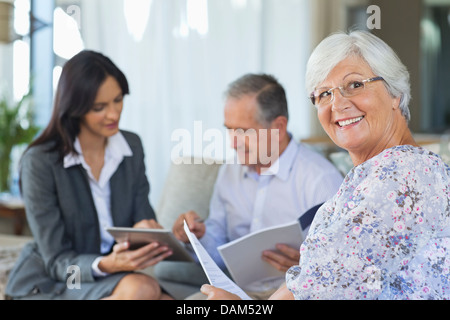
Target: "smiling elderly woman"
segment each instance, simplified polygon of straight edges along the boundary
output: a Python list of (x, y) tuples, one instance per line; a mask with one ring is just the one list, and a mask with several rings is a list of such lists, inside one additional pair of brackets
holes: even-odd
[(441, 299), (450, 297), (449, 279), (450, 255), (450, 168), (436, 155), (416, 145), (408, 127), (410, 92), (408, 72), (391, 48), (378, 38), (366, 32), (353, 32), (349, 34), (336, 34), (327, 38), (316, 48), (309, 61), (306, 79), (312, 102), (317, 108), (320, 122), (327, 133), (336, 144), (348, 151), (355, 166), (349, 173), (336, 196), (322, 207), (301, 250), (302, 258), (299, 266), (289, 270), (287, 276), (287, 286), (297, 299)]
[[(286, 276), (287, 287), (280, 290), (272, 298), (319, 299), (450, 299), (450, 169), (439, 156), (417, 146), (408, 128), (410, 92), (409, 73), (391, 48), (378, 38), (366, 32), (355, 31), (349, 34), (340, 33), (329, 36), (315, 49), (308, 63), (306, 82), (322, 126), (335, 143), (348, 151), (354, 164), (336, 195), (319, 209), (306, 239), (302, 245), (300, 263), (289, 270)], [(223, 298), (222, 293), (206, 286), (203, 291), (211, 297)]]
[(355, 167), (349, 172), (337, 194), (322, 207), (301, 250), (301, 265), (288, 270), (287, 286), (297, 299), (437, 299), (450, 298), (449, 272), (450, 268), (450, 168), (436, 155), (416, 145), (408, 127), (410, 94), (409, 73), (391, 48), (381, 40), (369, 33), (356, 31), (349, 34), (334, 34), (323, 41), (316, 49), (309, 60), (306, 80), (313, 104), (317, 107), (319, 120), (327, 133), (336, 144), (349, 152)]

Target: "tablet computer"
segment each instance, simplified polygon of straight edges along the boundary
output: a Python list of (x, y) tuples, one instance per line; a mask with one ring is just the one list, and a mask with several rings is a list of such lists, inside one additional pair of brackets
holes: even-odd
[(180, 241), (173, 235), (172, 231), (164, 229), (144, 229), (120, 227), (109, 227), (105, 229), (115, 238), (118, 243), (128, 241), (130, 244), (130, 249), (133, 250), (141, 247), (153, 242), (157, 242), (168, 247), (172, 250), (173, 254), (164, 260), (171, 261), (187, 261), (191, 262), (195, 261)]

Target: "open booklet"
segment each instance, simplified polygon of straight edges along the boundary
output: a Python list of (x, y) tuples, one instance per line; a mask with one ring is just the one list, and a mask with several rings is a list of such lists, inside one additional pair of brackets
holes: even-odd
[(253, 233), (218, 247), (218, 249), (234, 281), (242, 288), (247, 288), (256, 282), (265, 280), (268, 281), (285, 277), (285, 273), (276, 269), (262, 260), (262, 252), (266, 250), (279, 251), (274, 247), (278, 244), (285, 244), (293, 248), (299, 249), (304, 237), (298, 219), (290, 223), (264, 229)]
[(228, 277), (225, 274), (217, 265), (207, 252), (206, 250), (194, 234), (190, 230), (185, 220), (184, 225), (184, 229), (196, 254), (201, 265), (211, 285), (225, 290), (238, 296), (244, 300), (252, 300), (249, 296)]

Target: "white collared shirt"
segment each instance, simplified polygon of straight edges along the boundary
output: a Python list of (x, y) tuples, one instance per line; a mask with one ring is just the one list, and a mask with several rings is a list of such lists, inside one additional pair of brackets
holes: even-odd
[[(81, 146), (78, 137), (75, 141), (74, 147), (78, 154), (69, 154), (64, 159), (64, 169), (69, 167), (81, 164), (87, 173), (92, 195), (98, 216), (101, 240), (101, 253), (106, 253), (110, 251), (111, 247), (114, 243), (114, 238), (104, 228), (113, 226), (111, 211), (111, 201), (110, 180), (113, 175), (125, 157), (129, 157), (133, 155), (132, 151), (123, 136), (120, 132), (109, 138), (105, 149), (104, 164), (98, 182), (93, 175), (91, 169), (84, 159)], [(98, 274), (98, 270), (95, 270), (98, 264), (98, 260), (94, 267), (95, 273)]]

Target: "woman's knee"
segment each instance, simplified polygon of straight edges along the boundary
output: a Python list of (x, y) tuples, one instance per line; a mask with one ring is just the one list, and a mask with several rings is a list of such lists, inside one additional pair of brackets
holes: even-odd
[(135, 273), (137, 274), (130, 274), (124, 277), (118, 284), (112, 295), (118, 297), (118, 299), (131, 300), (159, 300), (162, 294), (161, 289), (157, 281), (153, 278), (144, 274)]

